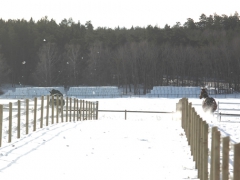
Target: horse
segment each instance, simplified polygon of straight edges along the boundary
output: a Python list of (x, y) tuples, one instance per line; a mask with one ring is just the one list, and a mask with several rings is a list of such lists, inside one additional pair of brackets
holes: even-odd
[(202, 103), (202, 107), (204, 112), (210, 111), (212, 114), (215, 110), (216, 112), (217, 106), (217, 104), (214, 98), (208, 96), (207, 90), (204, 88), (202, 88), (201, 91), (199, 98), (202, 99), (202, 98), (204, 99)]
[(64, 106), (65, 104), (65, 100), (62, 100), (61, 102), (61, 97), (63, 97), (63, 95), (59, 90), (52, 89), (52, 90), (48, 92), (50, 92), (50, 96), (52, 96), (50, 100), (49, 102), (51, 106), (52, 102), (52, 98), (53, 96), (53, 102), (54, 106), (57, 106), (57, 95), (59, 98), (58, 105), (60, 106)]

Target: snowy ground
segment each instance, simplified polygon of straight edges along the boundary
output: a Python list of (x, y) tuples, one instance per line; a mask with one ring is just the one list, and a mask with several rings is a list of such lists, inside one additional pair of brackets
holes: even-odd
[[(116, 112), (118, 113), (100, 112), (98, 120), (64, 123), (49, 126), (28, 135), (10, 144), (6, 144), (0, 148), (0, 178), (3, 179), (38, 179), (84, 179), (125, 180), (129, 179), (133, 180), (166, 179), (172, 180), (191, 179), (197, 179), (197, 172), (185, 137), (180, 123), (173, 114), (161, 114), (127, 113), (127, 120), (124, 120), (124, 113)], [(152, 98), (122, 98), (117, 99), (99, 99), (99, 110), (134, 110), (157, 111), (175, 111), (178, 99)], [(240, 122), (238, 118), (232, 118), (228, 117), (224, 118), (222, 122), (217, 121), (216, 117), (202, 114), (200, 106), (196, 105), (196, 109), (211, 126), (220, 126), (222, 134), (231, 135), (232, 142), (239, 142), (239, 138)], [(194, 104), (201, 104), (199, 99), (188, 99)], [(238, 101), (235, 99), (220, 99), (225, 102)]]

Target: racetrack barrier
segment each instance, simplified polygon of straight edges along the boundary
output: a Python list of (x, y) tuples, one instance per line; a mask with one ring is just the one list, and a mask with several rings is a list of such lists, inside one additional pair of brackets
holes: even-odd
[[(183, 98), (179, 100), (176, 106), (176, 110), (180, 112), (180, 117), (183, 130), (184, 129), (187, 140), (190, 146), (191, 152), (193, 159), (196, 163), (196, 169), (198, 169), (198, 178), (201, 180), (208, 180), (206, 179), (215, 180), (220, 180), (218, 179), (227, 180), (232, 177), (234, 180), (240, 180), (240, 143), (236, 144), (229, 141), (230, 137), (221, 137), (220, 132), (217, 127), (213, 127), (209, 129), (209, 126), (196, 112), (194, 108), (191, 103), (189, 103), (187, 98)], [(211, 134), (209, 137), (209, 130), (211, 129)], [(230, 157), (234, 157), (233, 158), (230, 163)], [(231, 172), (230, 166), (234, 168)]]

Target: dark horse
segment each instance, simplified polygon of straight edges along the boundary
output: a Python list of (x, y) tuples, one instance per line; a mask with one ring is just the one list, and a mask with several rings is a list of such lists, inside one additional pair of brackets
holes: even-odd
[(212, 114), (217, 108), (217, 104), (214, 98), (208, 96), (207, 90), (204, 88), (202, 88), (201, 91), (199, 98), (202, 99), (202, 98), (204, 99), (202, 103), (202, 107), (204, 112), (210, 111)]
[[(52, 89), (52, 90), (48, 92), (50, 92), (50, 96), (53, 96), (53, 101), (54, 99), (53, 103), (55, 107), (57, 104), (57, 97), (58, 95), (59, 99), (58, 105), (61, 106), (61, 105), (64, 106), (65, 104), (65, 100), (61, 101), (61, 97), (63, 97), (63, 95), (59, 90)], [(49, 103), (50, 103), (51, 106), (52, 102), (52, 97), (49, 98), (51, 98)], [(61, 103), (62, 102), (64, 103)]]

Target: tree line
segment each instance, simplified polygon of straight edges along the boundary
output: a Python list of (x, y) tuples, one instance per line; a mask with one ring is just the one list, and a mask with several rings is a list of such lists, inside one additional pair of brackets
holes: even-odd
[(225, 86), (239, 90), (240, 78), (240, 21), (238, 13), (229, 16), (216, 14), (207, 16), (202, 14), (197, 22), (190, 18), (182, 25), (178, 21), (172, 28), (167, 24), (162, 28), (155, 26), (124, 28), (117, 27), (114, 29), (103, 27), (94, 28), (93, 24), (89, 20), (84, 24), (74, 22), (71, 18), (62, 20), (58, 25), (53, 19), (49, 20), (47, 16), (35, 22), (32, 18), (28, 21), (23, 19), (19, 20), (6, 20), (0, 19), (0, 84), (6, 83), (26, 85), (45, 86), (82, 86), (86, 85), (91, 86), (98, 86), (115, 85), (121, 87), (129, 87), (134, 93), (138, 93), (140, 86), (144, 88), (144, 94), (154, 86), (166, 85), (183, 86), (204, 86), (211, 81), (211, 86), (218, 87)]

